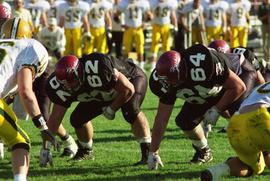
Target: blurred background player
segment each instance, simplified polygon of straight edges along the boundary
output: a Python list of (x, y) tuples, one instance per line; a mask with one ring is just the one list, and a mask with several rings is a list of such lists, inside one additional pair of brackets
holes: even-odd
[[(21, 129), (17, 123), (17, 119), (15, 114), (9, 107), (4, 100), (7, 97), (18, 92), (19, 95), (25, 109), (30, 115), (35, 126), (40, 129), (43, 140), (43, 144), (44, 146), (46, 141), (51, 141), (55, 146), (56, 142), (53, 136), (48, 130), (45, 120), (40, 111), (37, 100), (32, 88), (33, 80), (41, 75), (46, 69), (48, 62), (48, 55), (46, 49), (37, 41), (33, 39), (28, 39), (14, 40), (20, 38), (31, 37), (31, 30), (27, 23), (22, 20), (16, 18), (14, 19), (9, 19), (3, 24), (0, 32), (3, 39), (0, 40), (0, 49), (2, 52), (2, 60), (0, 66), (0, 80), (2, 81), (0, 87), (0, 106), (1, 112), (0, 125), (0, 136), (9, 147), (10, 145), (12, 152), (12, 163), (14, 178), (15, 181), (25, 181), (28, 173), (30, 158), (29, 156), (30, 142), (29, 138), (25, 132)], [(18, 26), (15, 29), (16, 22)]]
[(144, 21), (147, 20), (151, 19), (150, 5), (148, 1), (140, 0), (122, 0), (119, 5), (118, 8), (119, 11), (116, 16), (122, 12), (123, 14), (124, 12), (124, 33), (123, 37), (124, 55), (126, 57), (128, 57), (130, 52), (132, 52), (132, 48), (134, 44), (135, 47), (137, 56), (137, 60), (139, 64), (140, 68), (144, 69), (144, 63), (145, 65), (144, 56), (144, 42), (145, 44), (143, 31)]
[(214, 40), (218, 40), (223, 39), (223, 37), (225, 34), (227, 30), (227, 21), (226, 12), (225, 12), (223, 7), (223, 3), (220, 2), (220, 0), (210, 0), (210, 1), (207, 7), (205, 7), (205, 12), (204, 10), (205, 16), (205, 22), (207, 37), (208, 42), (210, 42)]
[[(200, 0), (195, 0), (187, 3), (180, 12), (180, 20), (182, 25), (185, 30), (185, 34), (186, 33), (192, 32), (192, 44), (198, 43), (203, 44), (203, 33), (205, 33), (205, 22), (203, 13), (204, 11), (203, 7)], [(187, 23), (187, 19), (188, 19), (191, 18), (191, 20), (188, 20), (192, 22), (192, 27), (191, 30), (189, 26)], [(188, 15), (191, 13), (191, 16)], [(205, 41), (204, 44), (206, 43)]]
[(240, 0), (234, 0), (234, 2), (230, 4), (227, 12), (229, 24), (228, 22), (230, 38), (230, 46), (231, 48), (235, 48), (239, 46), (246, 47), (247, 47), (248, 33), (250, 29), (249, 23), (250, 23), (249, 13), (250, 7), (248, 8), (245, 3), (244, 3)]
[(259, 86), (255, 89), (253, 91), (241, 105), (239, 109), (238, 114), (236, 114), (230, 119), (228, 128), (227, 133), (229, 141), (237, 156), (228, 158), (228, 160), (224, 162), (208, 168), (201, 173), (201, 181), (218, 181), (223, 176), (228, 176), (228, 175), (240, 177), (248, 177), (254, 175), (260, 175), (263, 171), (266, 165), (270, 169), (270, 156), (269, 152), (270, 148), (270, 115), (269, 111), (270, 101), (270, 83), (268, 82), (264, 84)]
[(41, 29), (43, 27), (47, 26), (47, 18), (46, 13), (50, 8), (50, 3), (49, 5), (48, 1), (32, 0), (31, 0), (24, 6), (30, 11), (30, 12), (32, 16), (33, 28), (34, 26), (33, 37), (35, 37), (36, 38), (38, 33)]
[(113, 9), (111, 14), (112, 24), (112, 37), (110, 41), (108, 43), (109, 50), (109, 54), (113, 55), (113, 47), (115, 50), (115, 54), (116, 58), (121, 58), (122, 56), (123, 35), (124, 15), (123, 13), (117, 14), (117, 8), (119, 4), (120, 0), (115, 0), (113, 3)]
[(82, 56), (82, 27), (84, 32), (90, 35), (90, 29), (88, 20), (89, 4), (80, 0), (69, 0), (64, 2), (59, 5), (59, 12), (60, 20), (59, 25), (60, 27), (64, 27), (65, 36), (66, 38), (65, 55), (72, 54), (77, 56), (80, 57)]
[[(84, 44), (83, 53), (85, 55), (92, 53), (95, 51), (101, 53), (108, 53), (108, 51), (107, 38), (111, 38), (112, 24), (110, 11), (112, 10), (112, 4), (110, 3), (106, 0), (92, 0), (89, 2), (90, 8), (89, 14), (88, 18), (91, 29), (90, 28), (91, 35), (91, 37), (90, 41), (84, 40)], [(110, 33), (110, 37), (106, 37), (106, 33)]]
[(48, 1), (50, 5), (50, 9), (48, 11), (47, 9), (46, 16), (47, 14), (47, 19), (54, 18), (58, 19), (57, 20), (57, 24), (59, 24), (60, 19), (59, 12), (60, 11), (59, 7), (61, 3), (66, 2), (63, 0), (48, 0)]
[(20, 18), (26, 22), (28, 22), (28, 23), (31, 28), (32, 33), (34, 32), (34, 28), (32, 20), (32, 16), (29, 10), (25, 8), (24, 0), (14, 0), (13, 2), (14, 8), (12, 10), (12, 14), (15, 18), (16, 17)]
[(261, 26), (262, 33), (263, 47), (264, 53), (264, 57), (267, 62), (270, 62), (270, 0), (263, 0), (262, 4), (259, 7), (258, 12), (258, 16), (262, 23), (262, 28)]
[[(151, 52), (151, 71), (155, 68), (156, 60), (158, 55), (160, 42), (162, 43), (162, 51), (165, 52), (170, 50), (172, 42), (172, 36), (174, 36), (178, 30), (177, 23), (176, 14), (175, 10), (177, 7), (177, 1), (175, 0), (150, 0), (150, 8), (152, 12), (153, 16), (153, 18), (151, 22), (152, 24), (152, 31)], [(171, 34), (171, 23), (173, 26), (173, 34)]]
[(64, 54), (65, 46), (66, 42), (65, 37), (64, 30), (58, 26), (57, 25), (57, 19), (55, 18), (52, 18), (48, 19), (48, 26), (41, 29), (41, 30), (38, 35), (38, 40), (45, 46), (48, 51), (49, 54), (57, 58), (57, 60), (61, 58)]
[(181, 12), (185, 5), (185, 4), (189, 2), (189, 0), (178, 0), (178, 5), (176, 13), (178, 26), (178, 31), (173, 38), (174, 38), (174, 50), (179, 51), (177, 52), (182, 52), (185, 48), (185, 43), (186, 45), (185, 40), (186, 42), (185, 37), (185, 30), (184, 25), (186, 25), (186, 22), (183, 26), (181, 19), (180, 20), (181, 16)]

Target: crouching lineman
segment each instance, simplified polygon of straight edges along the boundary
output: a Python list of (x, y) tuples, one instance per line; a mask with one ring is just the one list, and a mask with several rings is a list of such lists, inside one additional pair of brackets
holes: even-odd
[[(35, 126), (40, 129), (44, 146), (47, 140), (51, 142), (55, 145), (57, 144), (52, 134), (48, 130), (46, 123), (41, 113), (34, 93), (32, 87), (34, 79), (40, 76), (46, 69), (48, 62), (48, 54), (45, 48), (37, 41), (33, 39), (28, 39), (14, 40), (18, 38), (27, 36), (29, 33), (30, 27), (26, 27), (26, 23), (22, 23), (23, 21), (17, 18), (15, 19), (8, 20), (2, 25), (1, 32), (2, 38), (14, 38), (12, 39), (1, 39), (0, 42), (1, 62), (0, 67), (0, 78), (1, 82), (0, 87), (0, 137), (7, 145), (11, 147), (12, 153), (12, 163), (14, 178), (15, 181), (25, 181), (28, 173), (30, 158), (29, 156), (30, 142), (28, 135), (23, 131), (17, 123), (17, 119), (13, 111), (8, 106), (4, 100), (6, 97), (17, 92), (18, 91), (21, 101), (26, 111), (30, 115)], [(41, 164), (46, 165), (49, 158), (45, 149), (44, 151), (44, 156)], [(8, 26), (8, 21), (15, 21), (12, 27)], [(17, 28), (11, 28), (17, 25)], [(21, 22), (24, 26), (21, 26)]]
[(150, 87), (152, 92), (160, 98), (157, 112), (152, 132), (152, 140), (150, 148), (150, 152), (148, 158), (148, 165), (149, 169), (157, 169), (159, 164), (163, 165), (159, 154), (159, 149), (161, 141), (173, 109), (173, 106), (177, 97), (185, 100), (182, 108), (176, 118), (176, 123), (184, 132), (192, 142), (192, 145), (196, 152), (190, 162), (196, 164), (201, 164), (209, 162), (213, 159), (212, 153), (201, 125), (202, 119), (207, 124), (215, 125), (221, 112), (227, 110), (233, 102), (237, 100), (245, 91), (246, 87), (242, 80), (229, 68), (228, 59), (225, 55), (214, 50), (210, 50), (205, 46), (198, 44), (187, 49), (180, 53), (173, 51), (168, 51), (161, 55), (156, 65), (156, 69), (152, 73), (150, 79)]
[(223, 163), (216, 165), (205, 170), (201, 174), (201, 181), (218, 181), (221, 176), (228, 176), (228, 175), (241, 177), (245, 177), (253, 175), (257, 175), (261, 174), (266, 166), (270, 169), (270, 156), (269, 152), (270, 148), (270, 115), (269, 111), (270, 103), (270, 83), (268, 82), (259, 86), (244, 100), (239, 109), (239, 114), (235, 114), (230, 120), (227, 132), (230, 144), (235, 151), (238, 157), (231, 157)]
[[(102, 114), (109, 120), (114, 120), (116, 111), (121, 108), (125, 120), (131, 124), (132, 130), (141, 147), (142, 157), (138, 164), (146, 164), (151, 140), (150, 130), (147, 119), (144, 114), (140, 109), (140, 105), (144, 99), (147, 88), (147, 78), (143, 71), (129, 60), (121, 60), (99, 53), (93, 53), (78, 59), (77, 57), (70, 55), (62, 57), (56, 65), (54, 73), (50, 77), (47, 83), (47, 93), (51, 100), (54, 104), (52, 112), (48, 122), (49, 129), (58, 134), (65, 143), (67, 149), (71, 154), (75, 154), (72, 160), (82, 160), (93, 156), (93, 150), (92, 146), (93, 142), (93, 129), (91, 120)], [(63, 118), (71, 103), (77, 101), (79, 102), (70, 117), (70, 123), (75, 129), (76, 134), (78, 138), (78, 150), (76, 150), (76, 144), (71, 136), (67, 134), (61, 123)]]

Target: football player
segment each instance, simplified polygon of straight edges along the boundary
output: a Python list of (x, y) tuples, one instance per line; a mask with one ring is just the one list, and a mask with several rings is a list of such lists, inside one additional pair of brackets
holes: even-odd
[(48, 51), (48, 53), (54, 56), (58, 59), (60, 59), (64, 54), (65, 47), (66, 41), (63, 29), (58, 26), (57, 25), (57, 19), (55, 18), (49, 18), (48, 21), (48, 27), (44, 27), (39, 33), (38, 36), (38, 40), (45, 46)]
[[(231, 104), (231, 107), (234, 107), (233, 111), (238, 110), (241, 103), (251, 92), (253, 88), (259, 84), (265, 83), (265, 81), (260, 71), (256, 68), (258, 63), (255, 58), (255, 54), (250, 51), (245, 49), (246, 52), (244, 54), (243, 49), (238, 48), (232, 49), (230, 49), (230, 48), (226, 41), (222, 40), (214, 40), (207, 46), (225, 54), (227, 56), (230, 63), (230, 69), (234, 71), (245, 84), (246, 86), (246, 90), (245, 92), (238, 100)], [(223, 127), (219, 132), (226, 132), (227, 127)], [(225, 118), (230, 118), (233, 112), (229, 112), (231, 113)]]
[(225, 34), (227, 30), (227, 21), (226, 12), (225, 12), (223, 7), (222, 6), (223, 4), (218, 0), (211, 0), (208, 5), (205, 9), (205, 23), (206, 27), (207, 37), (208, 42), (219, 39), (222, 39)]
[(150, 79), (150, 88), (153, 93), (159, 97), (159, 101), (158, 108), (152, 132), (152, 140), (150, 148), (150, 152), (148, 158), (148, 165), (149, 169), (157, 169), (159, 165), (163, 165), (159, 154), (159, 149), (161, 141), (173, 109), (174, 104), (177, 98), (185, 100), (181, 110), (176, 117), (176, 123), (184, 132), (192, 142), (192, 145), (196, 152), (190, 162), (196, 164), (201, 164), (209, 162), (213, 159), (212, 153), (204, 133), (201, 123), (215, 125), (221, 113), (229, 109), (231, 104), (239, 98), (245, 92), (246, 87), (243, 81), (229, 68), (228, 59), (225, 55), (214, 50), (210, 50), (201, 44), (197, 44), (179, 53), (175, 51), (169, 51), (162, 54), (156, 64), (156, 68), (152, 73)]
[(243, 54), (248, 61), (252, 63), (252, 65), (256, 68), (257, 72), (257, 76), (258, 78), (257, 83), (260, 84), (270, 81), (270, 66), (268, 62), (267, 62), (262, 58), (257, 57), (253, 51), (249, 49), (242, 47), (236, 47), (238, 48), (234, 48), (230, 51), (234, 52), (232, 53)]
[(16, 17), (20, 18), (25, 21), (28, 22), (28, 23), (31, 28), (32, 32), (34, 32), (34, 27), (32, 19), (32, 16), (29, 10), (25, 8), (24, 0), (14, 0), (14, 8), (12, 9), (12, 13), (14, 17)]
[(176, 15), (175, 9), (176, 9), (178, 4), (176, 0), (151, 0), (150, 3), (151, 10), (153, 14), (152, 27), (152, 36), (151, 51), (152, 55), (151, 66), (151, 72), (155, 67), (156, 61), (158, 54), (160, 39), (162, 42), (162, 48), (163, 52), (169, 51), (171, 47), (171, 37), (170, 26), (172, 22), (174, 32), (173, 35), (178, 31)]
[(83, 24), (84, 32), (90, 36), (90, 29), (87, 15), (89, 11), (89, 7), (88, 3), (85, 2), (80, 0), (68, 0), (59, 4), (59, 17), (60, 17), (59, 21), (59, 25), (60, 27), (64, 27), (65, 30), (64, 30), (66, 38), (65, 55), (72, 54), (77, 56), (80, 57), (82, 56), (82, 26)]
[[(142, 159), (136, 164), (146, 164), (150, 144), (151, 140), (150, 131), (147, 119), (144, 114), (140, 109), (141, 104), (144, 99), (147, 88), (147, 78), (143, 71), (132, 62), (131, 59), (124, 60), (120, 60), (104, 54), (98, 53), (93, 53), (78, 59), (77, 57), (70, 55), (62, 57), (56, 65), (55, 71), (50, 77), (47, 83), (47, 92), (51, 100), (54, 104), (52, 112), (48, 122), (49, 129), (58, 134), (62, 140), (66, 140), (67, 145), (70, 145), (70, 153), (75, 155), (72, 160), (80, 160), (93, 157), (93, 129), (91, 121), (99, 115), (103, 114), (107, 119), (112, 120), (115, 118), (115, 114), (120, 108), (125, 119), (131, 126), (133, 132), (141, 147)], [(70, 123), (74, 128), (78, 138), (78, 142), (79, 150), (75, 152), (74, 140), (67, 134), (61, 123), (65, 114), (73, 102), (80, 102), (71, 114), (70, 119)]]
[[(6, 97), (18, 92), (25, 109), (30, 115), (35, 126), (40, 130), (43, 141), (43, 145), (45, 146), (47, 141), (51, 141), (55, 146), (57, 143), (53, 136), (49, 131), (44, 118), (41, 113), (34, 93), (32, 89), (33, 80), (41, 75), (47, 67), (48, 61), (48, 55), (46, 50), (42, 44), (33, 39), (22, 39), (18, 40), (12, 39), (1, 39), (0, 42), (1, 59), (0, 68), (0, 78), (1, 82), (0, 87), (0, 107), (1, 111), (0, 124), (0, 138), (11, 148), (12, 154), (12, 163), (14, 178), (17, 181), (25, 181), (29, 167), (29, 157), (30, 141), (28, 136), (20, 127), (17, 123), (17, 119), (13, 111), (9, 107), (4, 100)], [(27, 22), (23, 23), (24, 26), (20, 26), (16, 29), (10, 29), (8, 21), (14, 21), (14, 23), (21, 23), (13, 20), (14, 19), (9, 19), (3, 24), (0, 32), (3, 38), (13, 38), (24, 37), (29, 33), (30, 27), (26, 28)], [(44, 152), (47, 161), (49, 160), (49, 156)], [(45, 164), (45, 162), (40, 162), (41, 164)]]
[(247, 98), (241, 105), (239, 109), (239, 114), (235, 114), (230, 120), (227, 132), (230, 144), (235, 151), (237, 155), (236, 157), (231, 157), (223, 163), (218, 164), (205, 170), (201, 174), (201, 181), (219, 181), (221, 176), (229, 176), (227, 175), (242, 177), (247, 177), (253, 175), (260, 175), (263, 171), (266, 165), (270, 169), (270, 155), (268, 150), (270, 150), (270, 115), (269, 111), (270, 101), (270, 82), (261, 85), (256, 88), (252, 92)]
[[(205, 32), (204, 18), (203, 14), (204, 10), (202, 4), (201, 6), (200, 0), (193, 0), (195, 1), (190, 1), (187, 3), (185, 5), (179, 13), (180, 13), (180, 18), (179, 20), (185, 31), (187, 33), (191, 31), (192, 31), (192, 44), (197, 43), (203, 43), (203, 38), (201, 32)], [(190, 29), (189, 25), (187, 23), (187, 19), (189, 18), (189, 14), (191, 13), (191, 20), (189, 21), (192, 21), (192, 29)]]
[(33, 27), (34, 27), (33, 35), (36, 36), (43, 26), (47, 26), (47, 19), (46, 12), (50, 9), (50, 5), (47, 1), (31, 0), (26, 4), (26, 10), (27, 8), (30, 12), (32, 16)]
[(152, 15), (150, 11), (150, 5), (148, 1), (138, 0), (122, 0), (124, 1), (120, 1), (118, 15), (121, 11), (124, 15), (124, 29), (125, 27), (123, 38), (124, 53), (123, 53), (125, 57), (129, 57), (128, 56), (132, 49), (133, 44), (134, 42), (140, 68), (144, 69), (144, 63), (145, 65), (144, 58), (144, 39), (143, 28), (144, 24), (143, 20), (146, 19), (151, 19)]
[(246, 4), (244, 3), (240, 0), (234, 0), (234, 3), (231, 3), (228, 9), (227, 16), (228, 14), (228, 22), (229, 20), (228, 26), (231, 28), (229, 29), (230, 35), (230, 46), (231, 48), (235, 48), (239, 46), (244, 47), (248, 46), (247, 45), (248, 36), (248, 32), (250, 28), (249, 26), (250, 20), (249, 15), (249, 11), (246, 7)]
[(112, 4), (108, 2), (106, 1), (108, 0), (92, 0), (91, 4), (90, 2), (89, 22), (91, 29), (90, 28), (91, 35), (91, 39), (90, 41), (86, 41), (85, 45), (83, 49), (83, 54), (86, 55), (94, 52), (95, 47), (96, 48), (96, 52), (103, 53), (108, 53), (107, 41), (106, 32), (111, 33), (112, 27), (112, 23), (110, 13), (111, 8), (112, 10)]

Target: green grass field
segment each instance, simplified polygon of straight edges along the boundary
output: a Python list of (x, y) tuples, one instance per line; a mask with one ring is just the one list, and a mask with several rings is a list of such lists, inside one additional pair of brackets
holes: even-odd
[[(135, 141), (131, 132), (129, 124), (125, 122), (120, 113), (117, 113), (116, 119), (112, 121), (106, 120), (102, 116), (98, 117), (93, 121), (94, 129), (94, 144), (95, 160), (87, 160), (75, 163), (59, 157), (60, 153), (53, 151), (54, 159), (54, 167), (40, 168), (38, 162), (38, 158), (41, 142), (39, 132), (30, 121), (20, 121), (20, 125), (27, 131), (32, 141), (31, 158), (31, 164), (28, 177), (28, 180), (39, 181), (76, 181), (74, 180), (82, 181), (95, 180), (99, 181), (108, 180), (116, 181), (121, 180), (125, 181), (134, 180), (199, 180), (199, 175), (200, 171), (219, 162), (226, 160), (229, 156), (233, 156), (234, 153), (229, 144), (225, 134), (216, 132), (225, 124), (225, 120), (220, 119), (209, 138), (210, 145), (213, 150), (214, 158), (211, 163), (199, 166), (197, 165), (191, 165), (187, 162), (193, 157), (194, 152), (191, 146), (191, 142), (187, 139), (179, 128), (175, 124), (174, 119), (180, 108), (182, 102), (177, 101), (161, 146), (160, 155), (165, 166), (156, 171), (149, 171), (146, 166), (131, 166), (140, 159), (140, 153), (139, 144)], [(142, 109), (149, 119), (150, 127), (152, 127), (157, 105), (157, 99), (149, 90), (146, 97)], [(12, 170), (10, 162), (10, 153), (6, 151), (4, 160), (0, 160), (0, 180), (12, 180)], [(270, 181), (270, 171), (266, 169), (263, 175), (242, 179), (231, 177), (223, 178), (220, 180), (255, 180)], [(70, 109), (63, 123), (69, 131), (71, 135), (76, 136), (69, 122)]]

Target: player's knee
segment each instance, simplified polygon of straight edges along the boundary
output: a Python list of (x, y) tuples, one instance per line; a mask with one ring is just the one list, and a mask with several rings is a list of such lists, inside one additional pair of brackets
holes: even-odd
[(123, 111), (123, 115), (126, 121), (130, 123), (131, 124), (133, 124), (135, 121), (140, 111), (140, 109), (135, 109), (137, 110), (129, 111)]
[(83, 127), (83, 123), (82, 125), (81, 120), (79, 120), (76, 116), (72, 114), (70, 118), (70, 122), (72, 126), (72, 127), (76, 129), (77, 128), (82, 128)]

